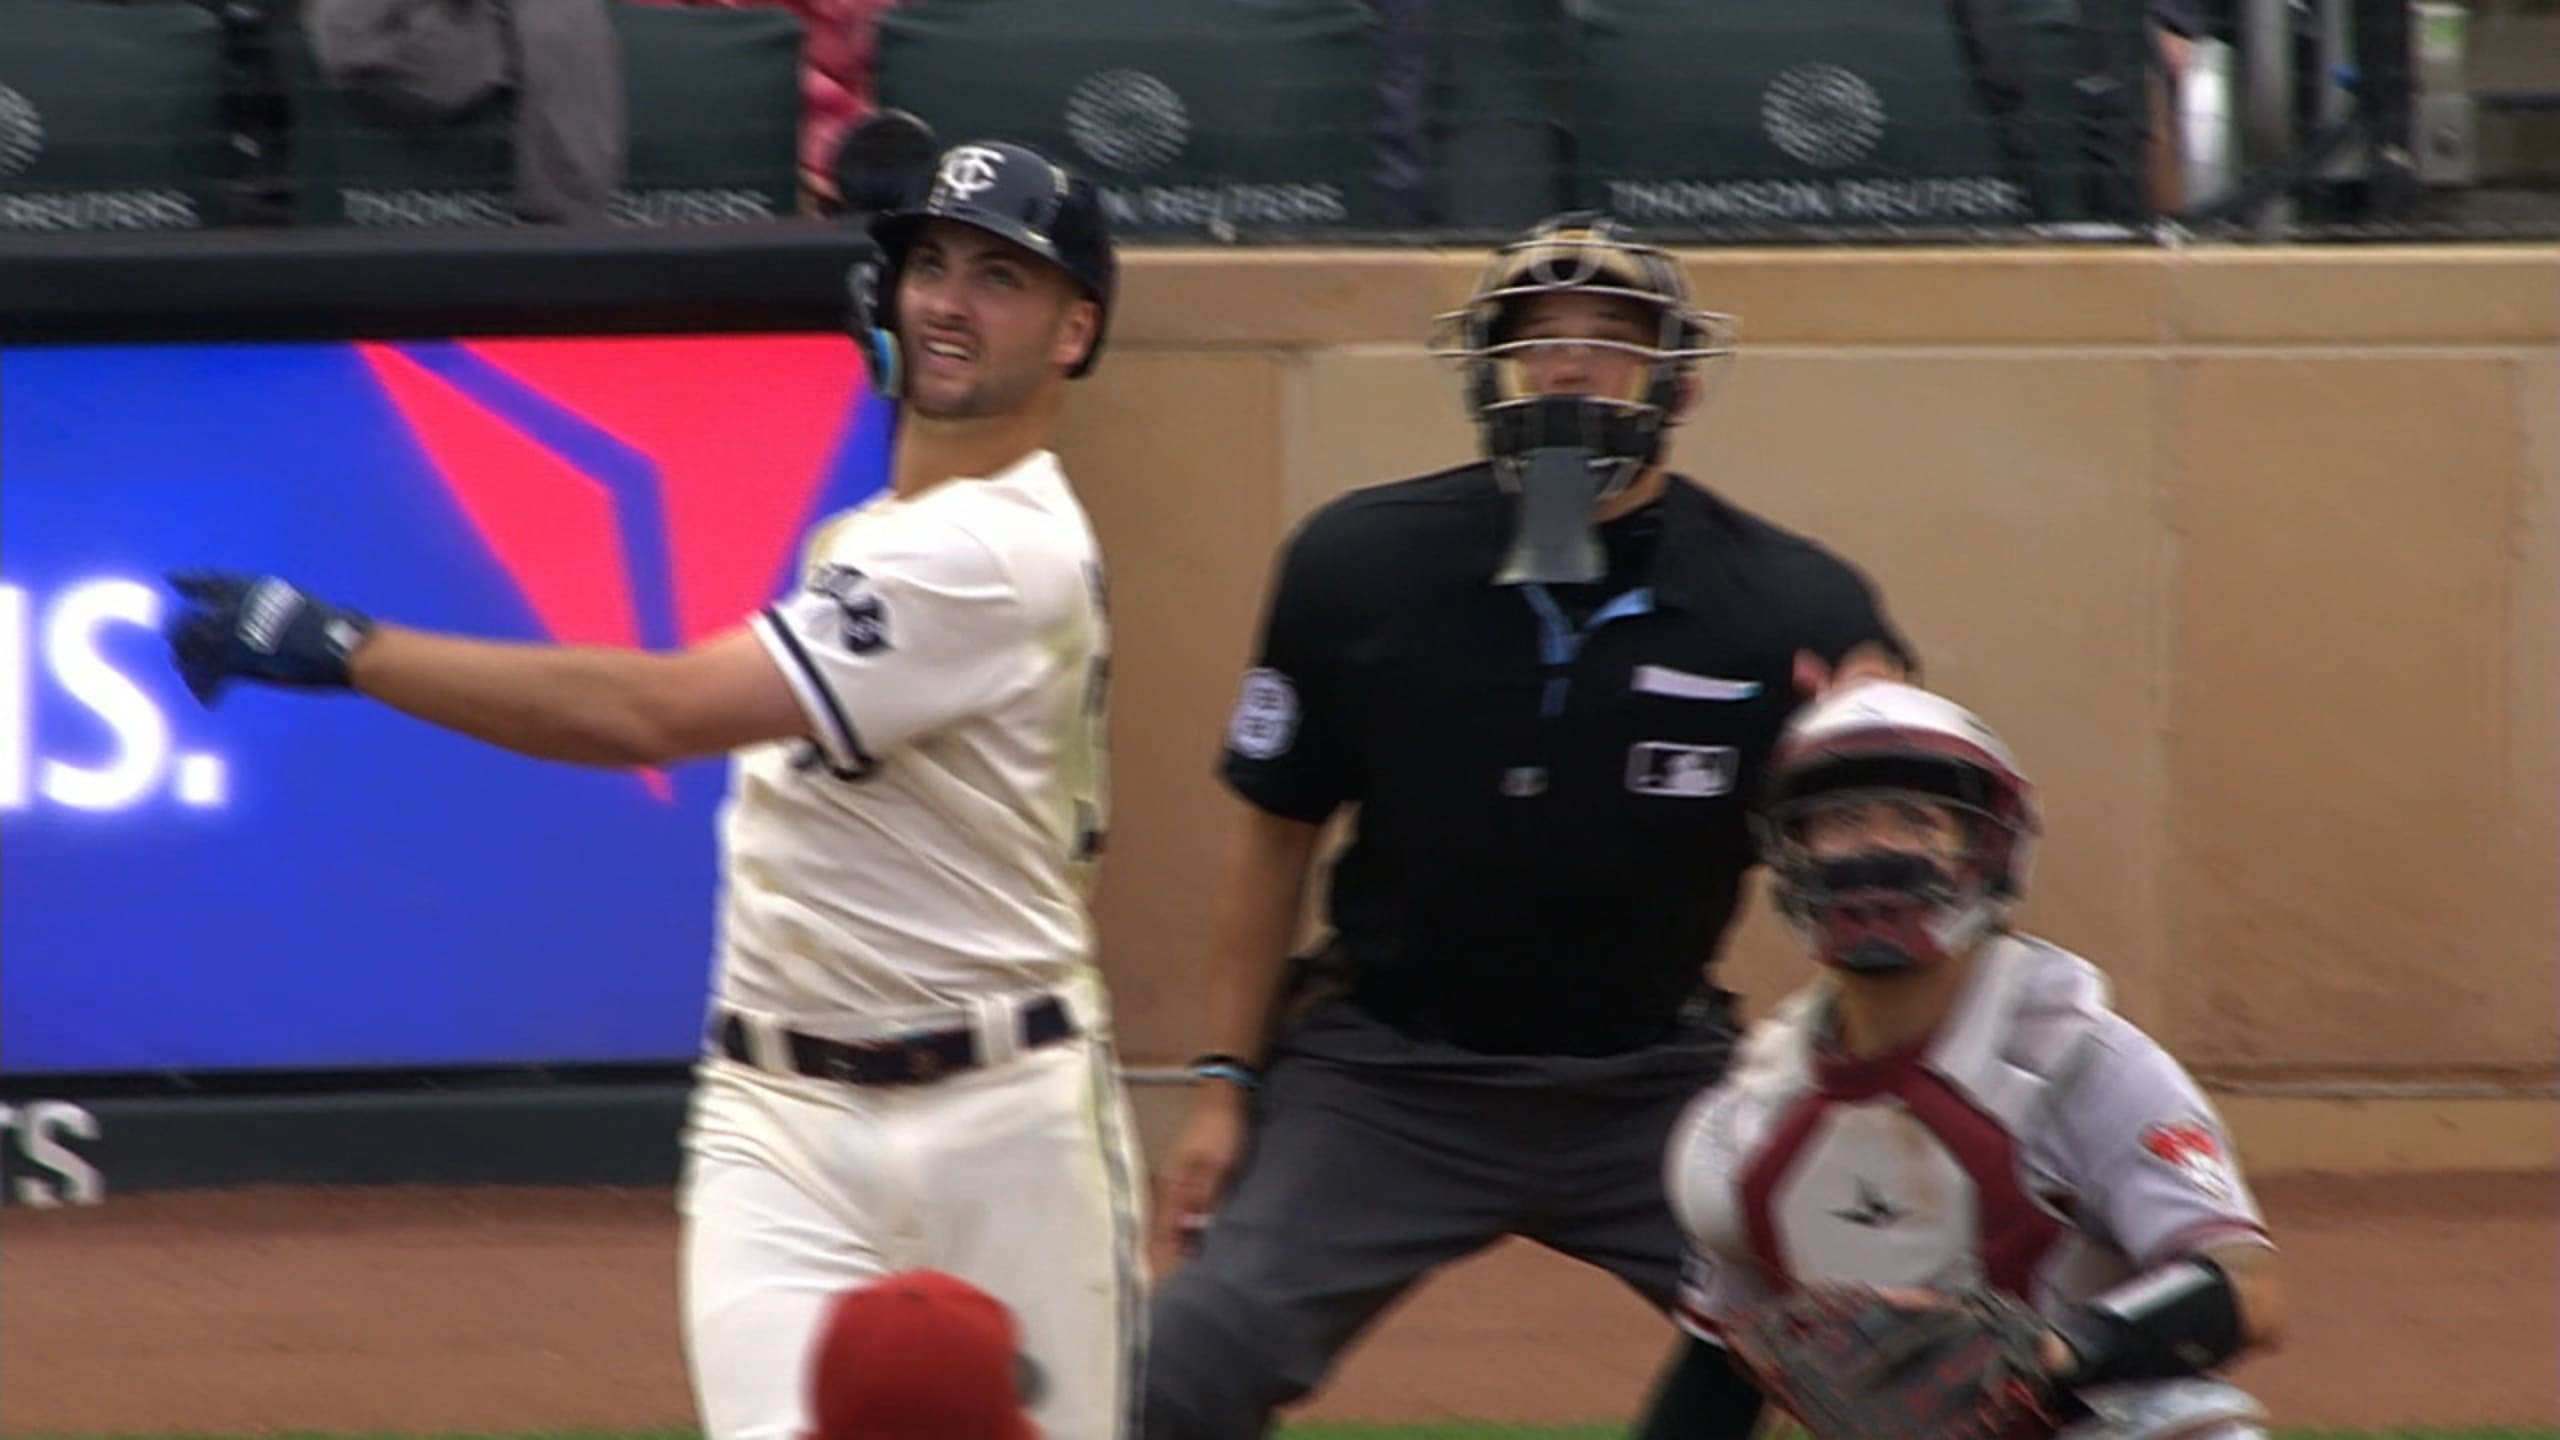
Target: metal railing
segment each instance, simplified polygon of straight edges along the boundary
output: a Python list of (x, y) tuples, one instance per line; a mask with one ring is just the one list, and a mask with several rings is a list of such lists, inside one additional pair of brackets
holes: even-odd
[[(1096, 176), (1131, 242), (1399, 244), (1479, 240), (1570, 205), (1621, 209), (1667, 240), (1827, 243), (2560, 238), (2560, 4), (2550, 0), (2203, 0), (2210, 21), (2175, 82), (2127, 44), (2073, 43), (2070, 30), (2124, 30), (2123, 0), (1979, 0), (1949, 36), (1943, 10), (1845, 6), (1836, 48), (1785, 6), (1716, 20), (1775, 73), (1680, 49), (1653, 63), (1654, 32), (1619, 31), (1609, 0), (1480, 0), (1398, 28), (1399, 0), (1299, 0), (1325, 24), (1318, 62), (1257, 69), (1255, 43), (1285, 56), (1305, 35), (1219, 30), (1184, 0), (1123, 0), (1078, 33), (1065, 71), (988, 63), (978, 97), (924, 117), (952, 136), (997, 113), (1055, 133), (1032, 137)], [(321, 87), (297, 42), (267, 28), (284, 0), (199, 0), (224, 28), (222, 117), (192, 136), (75, 134), (71, 116), (117, 113), (113, 95), (36, 93), (80, 58), (17, 42), (0, 52), (0, 231), (252, 224), (445, 228), (516, 221), (508, 123), (490, 111), (405, 130)], [(598, 213), (616, 227), (783, 221), (825, 213), (826, 175), (791, 152), (798, 84), (746, 84), (763, 106), (753, 117), (670, 100), (703, 77), (675, 72), (634, 91), (631, 167)], [(928, 109), (943, 95), (931, 26), (880, 48), (882, 99)], [(131, 156), (154, 147), (215, 173), (136, 175)], [(46, 176), (45, 161), (78, 151), (115, 181)], [(108, 0), (12, 0), (16, 15), (62, 13)], [(2170, 155), (2159, 155), (2153, 94), (2169, 95)], [(2167, 199), (2149, 181), (2163, 163), (2183, 181)], [(2113, 90), (2118, 114), (2095, 114), (2083, 102)], [(890, 19), (933, 12), (936, 0), (909, 0)], [(606, 0), (625, 19), (666, 9)], [(1372, 8), (1385, 24), (1344, 28)], [(1620, 93), (1609, 65), (1632, 67)]]

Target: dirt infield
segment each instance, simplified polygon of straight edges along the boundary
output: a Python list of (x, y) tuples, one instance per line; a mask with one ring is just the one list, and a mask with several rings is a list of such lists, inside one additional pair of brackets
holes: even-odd
[[(260, 1191), (116, 1198), (95, 1209), (0, 1214), (0, 1433), (512, 1430), (689, 1424), (675, 1316), (674, 1221), (665, 1191)], [(2262, 1192), (2288, 1257), (2294, 1324), (2288, 1349), (2241, 1372), (2286, 1425), (2560, 1423), (2560, 1176), (2368, 1179), (2278, 1179)], [(1360, 1347), (1310, 1414), (1343, 1418), (1581, 1420), (1627, 1413), (1667, 1343), (1663, 1324), (1604, 1278), (1525, 1246), (1505, 1246), (1447, 1274), (1411, 1300)]]

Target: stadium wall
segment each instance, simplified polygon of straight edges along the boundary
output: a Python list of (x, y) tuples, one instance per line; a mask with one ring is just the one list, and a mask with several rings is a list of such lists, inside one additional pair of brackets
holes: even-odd
[[(2109, 967), (2125, 1006), (2214, 1082), (2255, 1170), (2547, 1169), (2560, 1145), (2560, 465), (2560, 250), (2377, 249), (1714, 250), (1688, 256), (1700, 300), (1740, 317), (1744, 342), (1674, 446), (1678, 466), (1731, 498), (1831, 542), (1870, 571), (1943, 687), (2004, 729), (2043, 788), (2050, 828), (2025, 923)], [(1074, 398), (1061, 446), (1111, 554), (1117, 631), (1114, 837), (1100, 908), (1128, 1063), (1177, 1064), (1198, 1035), (1210, 893), (1228, 806), (1210, 775), (1271, 555), (1297, 518), (1340, 490), (1461, 461), (1473, 449), (1451, 374), (1421, 348), (1432, 314), (1464, 298), (1479, 257), (1454, 251), (1134, 250), (1109, 356)], [(41, 253), (0, 278), (0, 326), (17, 338), (94, 334), (365, 333), (351, 298), (540, 330), (547, 305), (588, 327), (830, 326), (841, 247), (805, 233), (766, 249), (656, 240), (611, 265), (554, 236), (507, 239), (504, 265), (456, 239), (424, 257), (380, 239), (275, 258), (222, 248), (150, 265), (151, 247)], [(267, 1096), (5, 1095), (11, 1198), (66, 1198), (60, 1154), (101, 1174), (100, 1190), (260, 1180), (658, 1180), (672, 1175), (680, 1074), (462, 1085), (307, 1087)], [(1801, 971), (1757, 907), (1733, 947), (1726, 980), (1763, 1005)], [(1177, 1088), (1142, 1089), (1142, 1125), (1160, 1143), (1179, 1108)]]
[[(1826, 540), (1866, 568), (1923, 654), (1930, 682), (1974, 705), (2008, 736), (2042, 787), (2050, 822), (2025, 923), (2107, 965), (2127, 1010), (2200, 1066), (2233, 1078), (2440, 1079), (2509, 1073), (2549, 1080), (2560, 1034), (2560, 251), (2511, 250), (1707, 251), (1689, 257), (1701, 303), (1738, 315), (1744, 341), (1673, 448), (1678, 467), (1741, 503)], [(1103, 914), (1128, 1048), (1141, 1059), (1178, 1058), (1198, 1022), (1198, 968), (1224, 802), (1205, 780), (1255, 625), (1269, 556), (1298, 517), (1341, 490), (1457, 462), (1473, 452), (1451, 373), (1421, 348), (1431, 314), (1464, 298), (1477, 261), (1471, 254), (1187, 252), (1136, 256), (1112, 353), (1071, 409), (1063, 449), (1111, 550), (1122, 672), (1115, 715), (1118, 811)], [(1756, 908), (1732, 958), (1739, 988), (1766, 998), (1796, 973), (1782, 935)]]
[[(2042, 786), (2050, 825), (2024, 923), (2109, 967), (2125, 1007), (2210, 1077), (2262, 1169), (2547, 1166), (2560, 1152), (2552, 1084), (2560, 1030), (2560, 251), (2521, 248), (2292, 250), (1717, 250), (1687, 257), (1701, 303), (1738, 315), (1744, 342), (1674, 446), (1678, 466), (1731, 498), (1831, 542), (1871, 572), (1942, 686), (2002, 727)], [(1452, 374), (1422, 350), (1432, 312), (1460, 303), (1479, 263), (1470, 253), (1176, 252), (1136, 258), (1113, 353), (1072, 409), (1064, 448), (1113, 556), (1120, 647), (1115, 837), (1102, 914), (1128, 1049), (1138, 1061), (1176, 1061), (1200, 1032), (1203, 943), (1226, 803), (1206, 782), (1274, 548), (1301, 515), (1343, 489), (1445, 465), (1472, 453)], [(1732, 948), (1727, 980), (1762, 1004), (1802, 973), (1781, 930), (1756, 906)]]

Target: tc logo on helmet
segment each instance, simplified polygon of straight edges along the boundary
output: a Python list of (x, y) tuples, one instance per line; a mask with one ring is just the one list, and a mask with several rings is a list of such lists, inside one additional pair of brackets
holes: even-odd
[(950, 151), (944, 159), (937, 176), (933, 203), (938, 204), (946, 200), (966, 200), (994, 185), (998, 179), (1003, 157), (997, 150), (981, 146), (959, 146)]

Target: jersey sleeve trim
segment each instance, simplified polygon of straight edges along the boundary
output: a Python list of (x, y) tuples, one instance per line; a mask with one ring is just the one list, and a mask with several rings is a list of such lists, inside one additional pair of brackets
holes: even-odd
[(839, 777), (856, 778), (872, 773), (878, 762), (864, 749), (856, 728), (786, 619), (774, 606), (767, 606), (757, 616), (751, 626), (774, 660), (807, 715), (820, 748)]
[(2137, 1268), (2148, 1269), (2228, 1244), (2254, 1244), (2271, 1250), (2277, 1248), (2265, 1226), (2234, 1218), (2223, 1217), (2200, 1222), (2175, 1232), (2154, 1248), (2152, 1256), (2134, 1257)]
[(1231, 792), (1257, 809), (1282, 819), (1305, 824), (1324, 824), (1342, 807), (1343, 800), (1328, 797), (1310, 798), (1290, 795), (1285, 784), (1276, 783), (1263, 776), (1246, 774), (1231, 750), (1222, 755), (1219, 776)]

